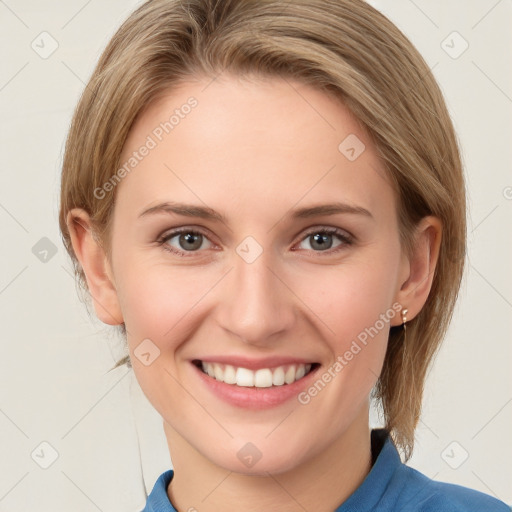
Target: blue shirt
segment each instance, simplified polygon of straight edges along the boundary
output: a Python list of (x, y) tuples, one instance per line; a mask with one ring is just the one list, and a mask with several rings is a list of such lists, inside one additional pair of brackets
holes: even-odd
[[(413, 512), (510, 512), (512, 509), (503, 502), (486, 494), (462, 486), (434, 481), (402, 462), (396, 448), (385, 429), (373, 429), (371, 435), (373, 465), (371, 470), (362, 483), (335, 512), (396, 512), (400, 511)], [(167, 495), (167, 488), (173, 476), (173, 470), (168, 470), (158, 478), (142, 512), (176, 512)]]

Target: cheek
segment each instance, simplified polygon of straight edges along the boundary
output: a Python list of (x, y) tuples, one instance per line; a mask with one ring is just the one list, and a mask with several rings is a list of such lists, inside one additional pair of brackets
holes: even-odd
[(326, 270), (319, 269), (309, 274), (307, 278), (302, 277), (297, 281), (295, 290), (299, 290), (300, 296), (305, 297), (307, 306), (318, 315), (319, 319), (328, 327), (331, 337), (339, 340), (342, 345), (338, 348), (343, 349), (343, 343), (358, 336), (358, 334), (374, 325), (383, 313), (394, 316), (395, 311), (392, 307), (395, 294), (397, 265), (391, 261), (389, 265), (382, 260), (368, 265), (359, 263), (343, 265)]
[[(192, 336), (197, 325), (196, 308), (201, 299), (213, 285), (200, 278), (196, 269), (195, 278), (192, 271), (139, 260), (130, 262), (125, 267), (121, 286), (118, 290), (127, 332), (127, 339), (134, 372), (143, 392), (159, 413), (164, 417), (169, 412), (170, 404), (179, 404), (180, 409), (191, 406), (189, 397), (177, 382), (180, 378), (180, 368), (176, 364), (176, 355), (181, 345), (185, 344)], [(147, 366), (141, 354), (150, 352)], [(199, 414), (196, 409), (190, 413)]]
[(127, 331), (130, 335), (130, 348), (135, 349), (137, 344), (145, 338), (149, 338), (162, 349), (162, 354), (176, 347), (181, 341), (187, 338), (188, 319), (195, 306), (214, 284), (218, 277), (208, 278), (204, 271), (182, 267), (174, 267), (143, 261), (134, 261), (126, 265), (122, 277), (122, 286), (118, 287), (118, 293)]

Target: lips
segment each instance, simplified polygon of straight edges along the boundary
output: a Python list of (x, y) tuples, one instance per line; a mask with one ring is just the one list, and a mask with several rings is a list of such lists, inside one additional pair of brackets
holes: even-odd
[(218, 398), (234, 407), (246, 409), (259, 410), (266, 409), (278, 406), (296, 398), (298, 394), (310, 385), (321, 366), (319, 363), (296, 359), (275, 357), (257, 360), (237, 357), (217, 357), (213, 358), (197, 359), (190, 361), (195, 374), (208, 391)]

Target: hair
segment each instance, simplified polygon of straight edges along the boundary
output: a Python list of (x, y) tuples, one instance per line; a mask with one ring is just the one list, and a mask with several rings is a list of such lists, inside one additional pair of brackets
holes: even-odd
[[(450, 323), (463, 275), (466, 245), (466, 210), (465, 187), (457, 138), (441, 91), (428, 65), (404, 34), (380, 12), (361, 0), (149, 0), (133, 12), (117, 31), (105, 49), (79, 101), (69, 130), (63, 161), (59, 223), (64, 245), (72, 260), (79, 290), (87, 292), (85, 275), (74, 253), (66, 220), (71, 208), (82, 208), (90, 215), (92, 226), (110, 260), (110, 224), (115, 203), (115, 188), (101, 199), (94, 192), (113, 176), (120, 165), (120, 155), (133, 123), (151, 103), (193, 77), (213, 77), (225, 72), (240, 76), (282, 77), (300, 81), (339, 99), (359, 121), (374, 143), (396, 193), (400, 234), (403, 247), (410, 252), (413, 242), (414, 228), (423, 217), (432, 214), (441, 220), (444, 232), (429, 298), (419, 314), (407, 324), (407, 337), (400, 327), (391, 328), (383, 368), (373, 392), (382, 408), (386, 428), (407, 460), (413, 452), (415, 428), (419, 420), (426, 373)], [(115, 365), (131, 364), (129, 354)], [(126, 329), (123, 322), (119, 327), (126, 343)]]

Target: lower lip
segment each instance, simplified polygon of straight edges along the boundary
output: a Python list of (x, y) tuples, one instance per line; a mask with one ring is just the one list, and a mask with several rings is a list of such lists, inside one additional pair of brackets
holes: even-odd
[(263, 388), (249, 387), (244, 387), (226, 383), (219, 381), (202, 372), (195, 364), (191, 364), (203, 383), (207, 386), (209, 390), (221, 399), (234, 406), (249, 409), (266, 409), (278, 406), (297, 396), (302, 391), (309, 386), (319, 367), (310, 372), (304, 377), (290, 384)]

